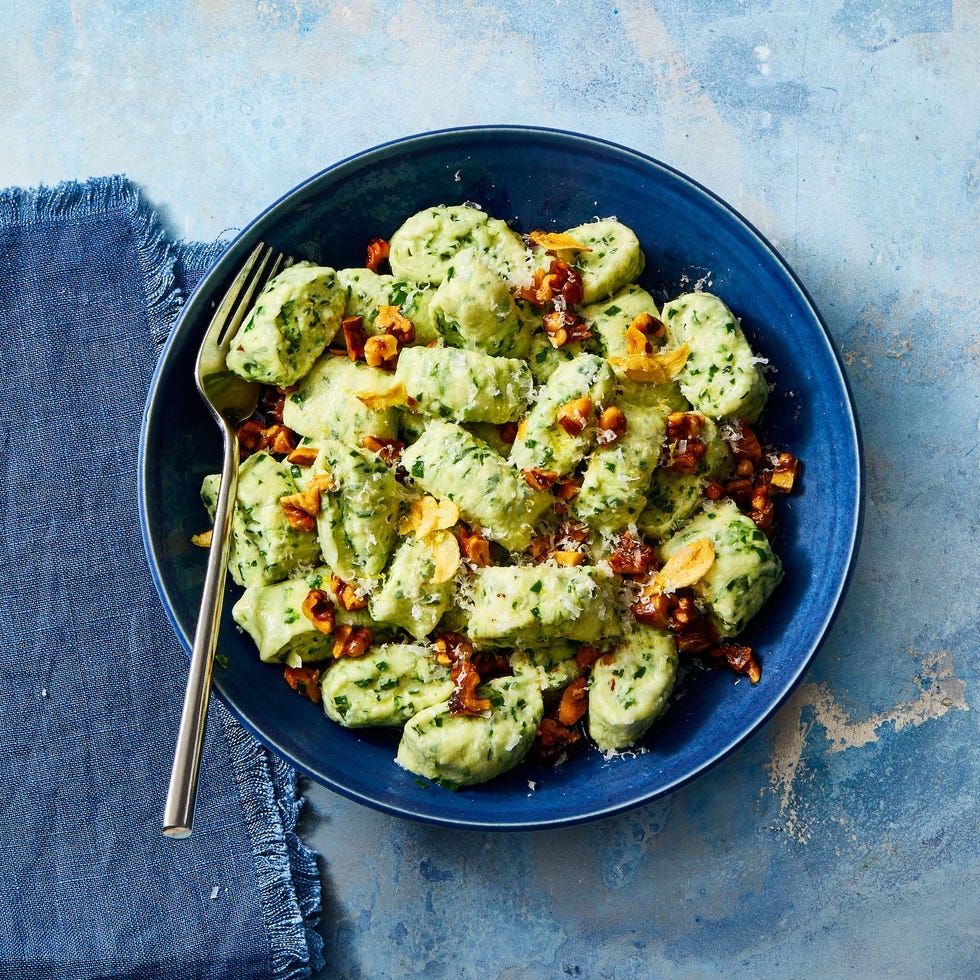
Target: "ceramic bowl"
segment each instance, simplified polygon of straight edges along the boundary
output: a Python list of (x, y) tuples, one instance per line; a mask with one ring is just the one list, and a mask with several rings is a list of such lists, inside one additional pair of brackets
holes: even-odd
[(216, 669), (216, 692), (257, 739), (317, 781), (351, 799), (390, 813), (450, 826), (490, 829), (551, 828), (611, 815), (669, 793), (710, 768), (764, 724), (793, 690), (818, 650), (837, 612), (855, 555), (861, 515), (860, 449), (855, 416), (841, 365), (823, 322), (802, 285), (773, 247), (732, 208), (688, 177), (638, 152), (585, 136), (557, 131), (506, 126), (448, 130), (411, 137), (362, 152), (317, 174), (265, 210), (233, 241), (193, 292), (161, 357), (150, 391), (141, 442), (139, 501), (148, 558), (160, 597), (181, 643), (190, 650), (207, 555), (189, 542), (208, 522), (199, 500), (201, 478), (220, 468), (220, 435), (193, 385), (194, 356), (213, 307), (249, 251), (261, 240), (295, 256), (338, 267), (363, 265), (365, 244), (373, 236), (388, 237), (409, 215), (434, 204), (472, 202), (524, 232), (536, 229), (560, 230), (597, 217), (616, 216), (636, 231), (648, 260), (640, 282), (660, 301), (701, 284), (723, 298), (739, 317), (755, 351), (769, 360), (775, 385), (760, 433), (804, 461), (801, 491), (778, 501), (780, 528), (774, 544), (784, 563), (786, 578), (743, 638), (762, 655), (763, 676), (756, 686), (723, 670), (690, 671), (673, 703), (635, 753), (606, 759), (594, 747), (555, 769), (526, 765), (484, 786), (453, 792), (414, 777), (393, 763), (397, 737), (384, 731), (347, 731), (326, 719), (321, 709), (288, 689), (278, 668), (260, 662), (250, 639), (235, 628), (229, 612), (239, 590), (229, 584), (219, 645), (229, 667)]

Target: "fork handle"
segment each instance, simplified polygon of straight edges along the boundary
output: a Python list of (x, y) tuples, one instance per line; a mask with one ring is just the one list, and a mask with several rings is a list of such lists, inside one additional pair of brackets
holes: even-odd
[(213, 532), (185, 694), (169, 786), (164, 809), (163, 834), (173, 838), (186, 838), (191, 833), (213, 671), (215, 651), (219, 629), (230, 545), (230, 530), (237, 489), (239, 455), (237, 436), (222, 419), (224, 449), (221, 482), (215, 511)]

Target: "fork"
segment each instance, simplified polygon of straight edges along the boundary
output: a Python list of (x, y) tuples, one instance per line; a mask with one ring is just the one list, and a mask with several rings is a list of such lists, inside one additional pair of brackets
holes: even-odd
[(258, 403), (259, 385), (231, 373), (225, 364), (230, 344), (260, 289), (288, 263), (283, 255), (260, 243), (252, 252), (218, 306), (204, 338), (196, 361), (195, 376), (197, 388), (221, 429), (223, 438), (223, 465), (203, 590), (163, 820), (163, 833), (170, 838), (186, 838), (191, 834), (214, 661), (230, 547), (232, 517), (237, 491), (239, 457), (237, 426), (254, 412)]

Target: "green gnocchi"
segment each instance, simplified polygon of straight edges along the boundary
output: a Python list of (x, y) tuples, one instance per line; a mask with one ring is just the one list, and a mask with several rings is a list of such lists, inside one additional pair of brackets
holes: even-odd
[[(732, 642), (778, 587), (784, 570), (767, 537), (772, 519), (770, 494), (792, 490), (797, 461), (759, 446), (748, 427), (764, 410), (768, 389), (760, 365), (736, 317), (720, 298), (699, 292), (674, 297), (661, 308), (640, 281), (647, 262), (636, 234), (617, 219), (592, 220), (561, 233), (521, 233), (472, 205), (426, 208), (390, 234), (389, 272), (370, 267), (335, 270), (300, 261), (269, 282), (243, 326), (227, 367), (238, 375), (279, 388), (249, 425), (253, 440), (240, 467), (229, 569), (243, 593), (232, 609), (235, 623), (253, 638), (262, 661), (283, 666), (292, 685), (318, 703), (332, 722), (349, 728), (384, 727), (401, 731), (395, 762), (415, 775), (454, 788), (485, 783), (529, 759), (559, 761), (588, 740), (606, 754), (636, 747), (668, 709), (683, 658), (704, 649), (757, 681), (758, 663)], [(200, 495), (212, 518), (219, 477), (207, 476)], [(412, 324), (396, 336), (390, 323)]]

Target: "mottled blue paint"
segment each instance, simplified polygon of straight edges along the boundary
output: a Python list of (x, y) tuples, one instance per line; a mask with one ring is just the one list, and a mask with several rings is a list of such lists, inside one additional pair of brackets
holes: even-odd
[(953, 25), (952, 3), (935, 2), (931, 0), (845, 0), (834, 19), (834, 23), (848, 37), (861, 46), (870, 50), (877, 50), (897, 42), (910, 34), (949, 31)]
[(250, 4), (181, 0), (155, 3), (9, 4), (0, 45), (0, 171), (4, 183), (28, 185), (123, 170), (142, 185), (176, 235), (207, 240), (243, 223), (287, 188), (331, 162), (384, 139), (456, 124), (513, 122), (582, 130), (634, 146), (680, 168), (729, 200), (773, 239), (809, 288), (845, 358), (861, 420), (868, 461), (868, 501), (863, 549), (844, 610), (796, 702), (718, 768), (666, 800), (591, 827), (506, 837), (432, 829), (383, 816), (311, 787), (303, 832), (322, 852), (328, 977), (933, 976), (975, 976), (978, 959), (977, 651), (978, 427), (977, 53), (980, 29), (974, 4), (923, 0), (649, 3), (414, 2), (330, 4), (304, 0), (264, 0)]

